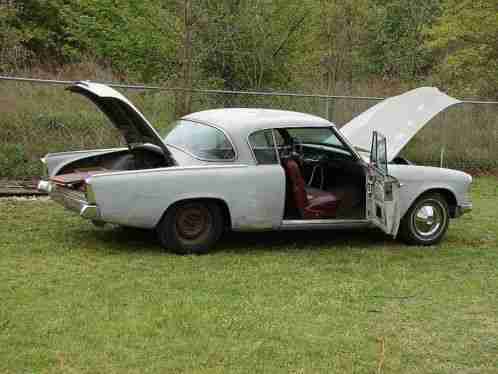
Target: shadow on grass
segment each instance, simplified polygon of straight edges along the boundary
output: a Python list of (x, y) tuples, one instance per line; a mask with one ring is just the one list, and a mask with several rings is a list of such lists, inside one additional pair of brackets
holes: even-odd
[[(329, 249), (340, 250), (345, 250), (356, 247), (366, 249), (382, 246), (396, 246), (398, 243), (377, 229), (361, 229), (359, 230), (326, 230), (304, 231), (279, 231), (257, 232), (226, 232), (216, 246), (212, 253), (240, 253), (249, 254), (264, 251), (309, 251)], [(84, 237), (94, 236), (96, 242), (106, 244), (116, 250), (126, 252), (151, 252), (158, 253), (163, 252), (153, 230), (146, 230), (131, 228), (114, 227), (113, 226), (100, 230), (96, 229), (85, 231)]]

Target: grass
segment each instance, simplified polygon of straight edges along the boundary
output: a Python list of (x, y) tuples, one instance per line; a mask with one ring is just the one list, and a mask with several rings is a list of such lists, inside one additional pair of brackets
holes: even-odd
[[(84, 98), (66, 91), (60, 86), (37, 85), (0, 81), (0, 177), (17, 178), (37, 176), (41, 173), (39, 158), (50, 152), (98, 148), (115, 146), (123, 140), (94, 105)], [(444, 166), (460, 168), (474, 167), (491, 169), (498, 167), (498, 105), (480, 105), (464, 104), (451, 108), (439, 115), (414, 138), (403, 153), (407, 158), (418, 163), (439, 165), (441, 150), (444, 146)], [(194, 94), (192, 111), (224, 107), (257, 107), (293, 110), (325, 116), (327, 106), (323, 99), (304, 97), (251, 96), (244, 95)], [(175, 98), (173, 92), (151, 92), (123, 91), (140, 108), (154, 125), (161, 129), (170, 125), (175, 116)], [(328, 114), (331, 120), (340, 126), (378, 102), (376, 101), (337, 100), (329, 103)], [(358, 90), (364, 92), (365, 87), (358, 83)]]
[(0, 373), (157, 373), (320, 373), (498, 373), (498, 186), (498, 179), (491, 177), (476, 178), (473, 194), (475, 207), (472, 213), (452, 222), (446, 239), (437, 247), (408, 247), (391, 240), (377, 231), (232, 234), (226, 236), (216, 252), (203, 256), (178, 256), (162, 252), (152, 234), (146, 231), (110, 228), (99, 229), (49, 201), (0, 200)]

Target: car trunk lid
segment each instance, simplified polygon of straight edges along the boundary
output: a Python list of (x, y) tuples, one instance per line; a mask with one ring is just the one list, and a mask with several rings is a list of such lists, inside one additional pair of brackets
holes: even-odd
[(135, 145), (148, 143), (156, 145), (163, 150), (165, 157), (174, 164), (174, 160), (170, 152), (158, 133), (139, 110), (127, 99), (120, 93), (112, 88), (103, 84), (83, 81), (74, 84), (67, 89), (71, 91), (83, 95), (92, 101), (109, 118), (116, 128), (120, 131), (129, 147), (131, 148)]

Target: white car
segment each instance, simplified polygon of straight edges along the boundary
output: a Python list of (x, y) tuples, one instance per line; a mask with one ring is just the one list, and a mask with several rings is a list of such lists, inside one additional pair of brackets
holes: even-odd
[(446, 95), (435, 88), (423, 87), (383, 101), (352, 120), (339, 130), (330, 121), (308, 114), (278, 110), (256, 109), (216, 109), (190, 114), (177, 121), (171, 131), (161, 135), (123, 95), (106, 85), (79, 81), (68, 89), (90, 99), (107, 115), (126, 140), (128, 147), (48, 154), (42, 159), (46, 168), (46, 178), (40, 182), (39, 189), (48, 192), (53, 199), (98, 225), (108, 223), (156, 230), (161, 245), (178, 253), (204, 253), (212, 249), (225, 229), (241, 231), (266, 230), (328, 229), (358, 227), (378, 227), (386, 233), (411, 244), (430, 245), (439, 242), (445, 234), (450, 220), (472, 209), (469, 193), (472, 177), (460, 171), (415, 165), (397, 156), (410, 139), (436, 114), (459, 101)]

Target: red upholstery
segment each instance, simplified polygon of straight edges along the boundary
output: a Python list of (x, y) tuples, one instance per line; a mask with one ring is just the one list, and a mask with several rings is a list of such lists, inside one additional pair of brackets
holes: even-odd
[(335, 218), (339, 201), (335, 195), (329, 192), (313, 188), (306, 187), (305, 183), (300, 170), (299, 166), (295, 160), (288, 159), (283, 161), (283, 165), (286, 175), (289, 180), (291, 189), (289, 197), (297, 210), (301, 215), (305, 219)]
[(292, 194), (289, 196), (298, 210), (301, 213), (308, 204), (308, 199), (307, 194), (305, 188), (305, 183), (300, 171), (299, 166), (296, 161), (291, 159), (283, 160), (283, 165), (285, 170), (286, 176), (289, 179), (291, 191), (288, 191)]

